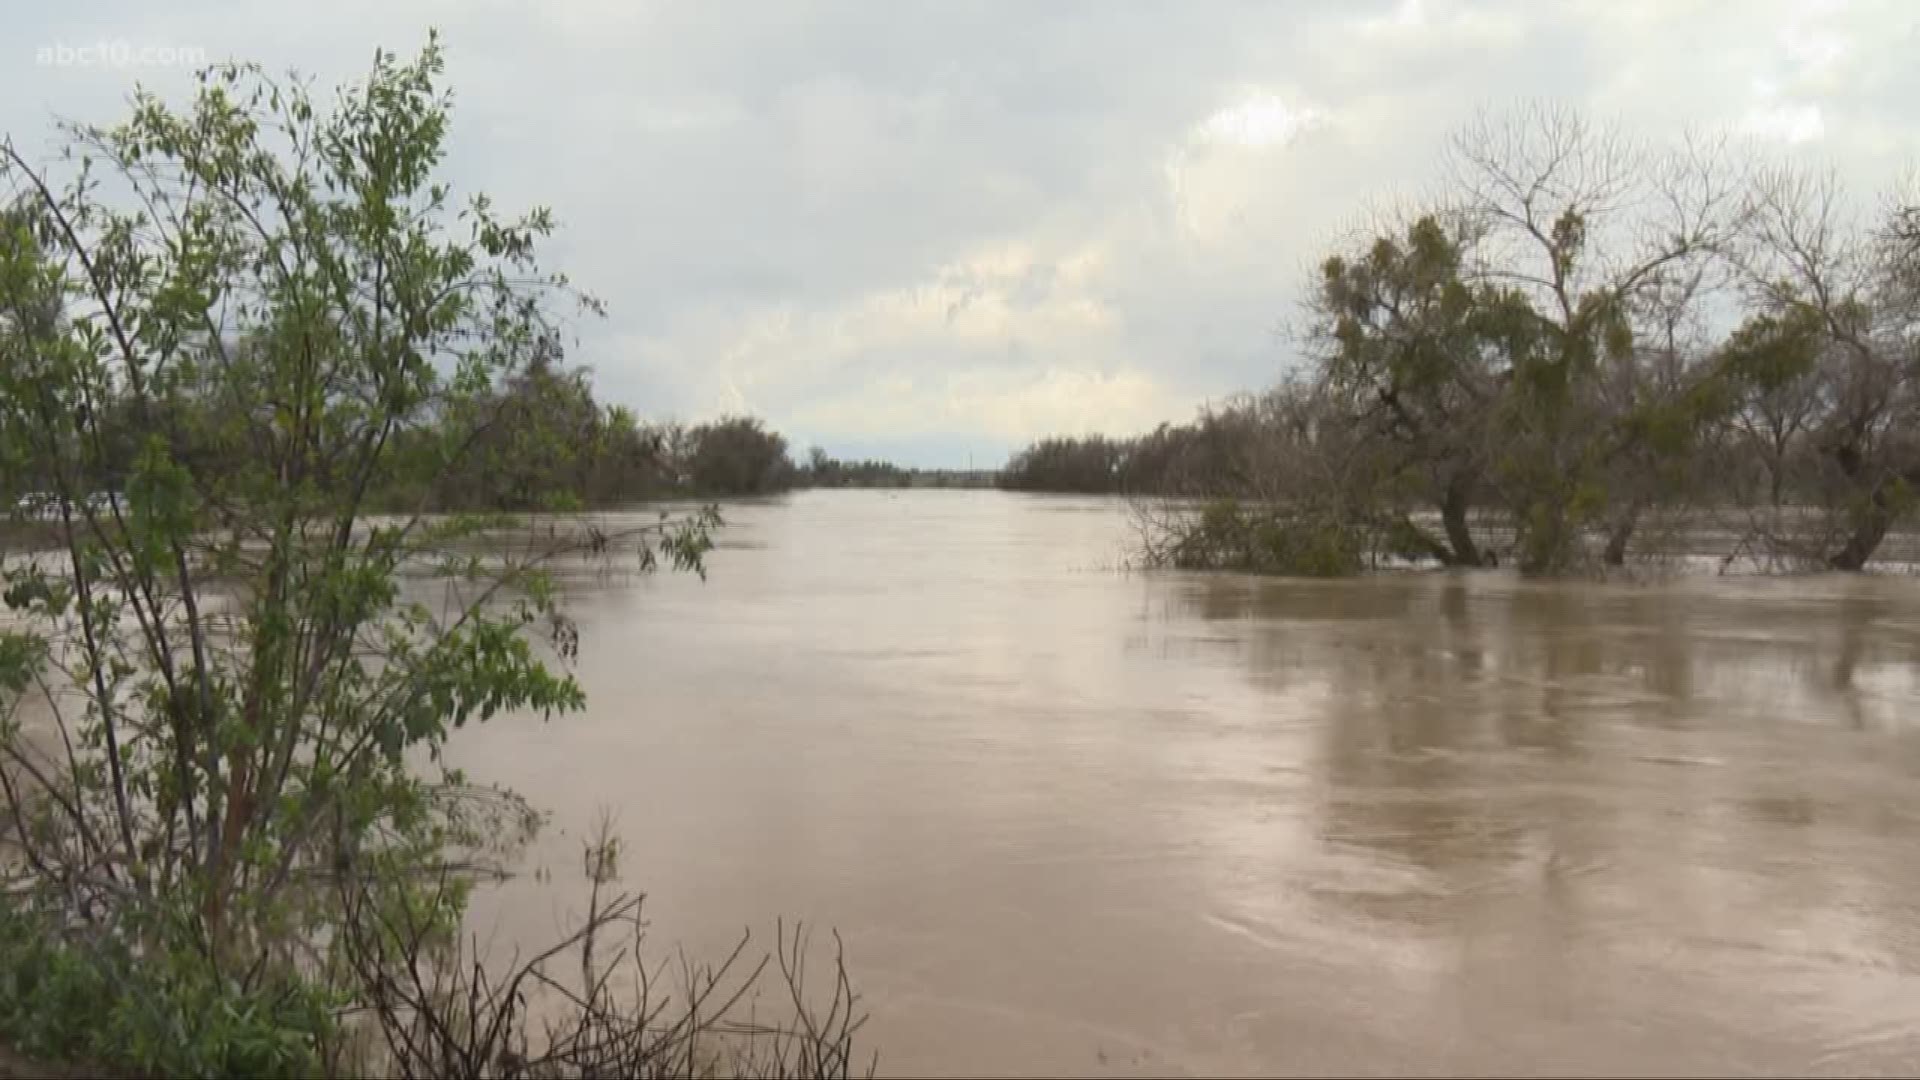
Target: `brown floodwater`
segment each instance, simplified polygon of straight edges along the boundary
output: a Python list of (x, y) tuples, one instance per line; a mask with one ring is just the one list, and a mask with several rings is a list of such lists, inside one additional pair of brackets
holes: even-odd
[(497, 720), (461, 734), (451, 755), (479, 778), (506, 782), (554, 814), (517, 880), (480, 898), (473, 928), (493, 943), (541, 945), (579, 908), (579, 835), (609, 809), (626, 841), (625, 884), (648, 892), (653, 944), (711, 951), (782, 916), (841, 929), (884, 1073), (1905, 1073), (1920, 1069), (1920, 585), (1915, 577), (1685, 578), (1653, 584), (1539, 583), (1496, 572), (1403, 574), (1330, 582), (1121, 571), (1131, 533), (1123, 506), (1112, 501), (939, 491), (810, 493), (730, 510), (709, 577), (583, 578), (574, 583), (588, 711), (546, 723)]

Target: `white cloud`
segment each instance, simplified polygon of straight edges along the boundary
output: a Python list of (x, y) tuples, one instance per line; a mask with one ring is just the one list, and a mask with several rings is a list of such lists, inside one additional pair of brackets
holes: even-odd
[(1780, 104), (1755, 108), (1742, 118), (1738, 128), (1741, 132), (1794, 145), (1820, 139), (1825, 129), (1821, 112), (1818, 106), (1807, 104)]
[(1382, 47), (1419, 49), (1441, 44), (1451, 48), (1475, 44), (1493, 46), (1512, 42), (1524, 33), (1527, 19), (1524, 5), (1490, 4), (1468, 0), (1399, 0), (1385, 11), (1361, 16), (1347, 24), (1360, 41), (1377, 48)]
[(1313, 105), (1295, 105), (1272, 91), (1256, 90), (1244, 94), (1239, 101), (1212, 114), (1200, 125), (1199, 134), (1203, 140), (1249, 148), (1263, 148), (1290, 143), (1302, 133), (1321, 124), (1325, 118), (1323, 111)]
[(1140, 372), (1105, 373), (1054, 369), (1030, 373), (1010, 370), (961, 370), (914, 376), (892, 376), (801, 408), (794, 415), (795, 426), (810, 431), (830, 431), (859, 440), (961, 430), (977, 431), (998, 442), (1009, 445), (1030, 439), (1035, 432), (1132, 434), (1152, 427), (1163, 417), (1168, 388)]

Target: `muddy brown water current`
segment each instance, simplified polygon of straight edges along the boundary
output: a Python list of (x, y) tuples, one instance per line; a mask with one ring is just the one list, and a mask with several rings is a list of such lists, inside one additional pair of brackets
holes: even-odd
[(1653, 584), (1538, 583), (1500, 572), (1394, 574), (1337, 583), (1122, 571), (1130, 525), (1118, 502), (974, 492), (820, 492), (732, 508), (708, 577), (580, 578), (573, 583), (588, 711), (546, 723), (499, 720), (461, 733), (450, 755), (478, 777), (507, 783), (554, 813), (516, 880), (479, 898), (472, 927), (493, 943), (543, 945), (580, 905), (579, 837), (600, 810), (612, 810), (626, 842), (625, 884), (647, 891), (653, 943), (709, 952), (782, 916), (841, 929), (884, 1073), (1876, 1073), (1920, 1070), (1920, 579), (1910, 577), (1684, 578)]

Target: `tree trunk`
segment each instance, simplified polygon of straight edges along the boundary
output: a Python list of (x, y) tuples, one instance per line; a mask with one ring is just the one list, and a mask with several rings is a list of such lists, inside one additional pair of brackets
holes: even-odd
[(1571, 561), (1572, 539), (1570, 535), (1567, 508), (1557, 492), (1523, 503), (1518, 512), (1519, 546), (1518, 557), (1519, 569), (1525, 574), (1541, 574), (1562, 571)]
[(1828, 559), (1829, 565), (1834, 570), (1853, 572), (1863, 570), (1892, 525), (1893, 513), (1885, 483), (1876, 486), (1869, 499), (1866, 508), (1855, 516), (1853, 533), (1841, 548)]
[(1450, 485), (1442, 504), (1441, 513), (1443, 525), (1451, 551), (1450, 557), (1444, 560), (1448, 565), (1474, 567), (1485, 565), (1485, 558), (1473, 540), (1468, 522), (1470, 502), (1466, 484), (1457, 481)]
[(1604, 564), (1610, 567), (1619, 567), (1624, 565), (1626, 554), (1632, 537), (1636, 530), (1640, 508), (1634, 505), (1624, 516), (1610, 527), (1607, 541), (1603, 553)]

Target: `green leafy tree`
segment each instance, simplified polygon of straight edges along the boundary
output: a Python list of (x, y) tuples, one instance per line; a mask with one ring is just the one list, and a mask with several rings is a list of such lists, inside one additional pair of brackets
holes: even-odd
[(1492, 422), (1510, 370), (1497, 317), (1511, 314), (1502, 297), (1464, 277), (1464, 253), (1469, 241), (1431, 213), (1410, 224), (1403, 237), (1381, 236), (1358, 258), (1333, 257), (1324, 264), (1315, 303), (1323, 346), (1324, 375), (1360, 427), (1375, 438), (1390, 489), (1410, 489), (1417, 499), (1438, 510), (1443, 536), (1436, 539), (1404, 512), (1395, 515), (1395, 525), (1417, 554), (1430, 556), (1447, 565), (1478, 566), (1487, 559), (1474, 540), (1468, 519), (1475, 501), (1486, 491)]
[[(425, 769), (455, 727), (510, 712), (554, 714), (579, 708), (583, 692), (560, 663), (578, 644), (545, 568), (631, 539), (643, 560), (697, 567), (712, 516), (665, 521), (623, 538), (586, 525), (544, 543), (488, 544), (512, 519), (370, 514), (372, 497), (403, 463), (435, 480), (467, 462), (492, 429), (446, 422), (532, 388), (565, 396), (568, 405), (502, 453), (544, 452), (599, 418), (555, 371), (568, 307), (592, 314), (599, 305), (538, 265), (537, 244), (554, 227), (546, 211), (505, 218), (481, 195), (462, 202), (437, 178), (449, 121), (437, 43), (409, 61), (378, 53), (369, 75), (324, 112), (308, 90), (233, 64), (209, 69), (184, 112), (143, 93), (118, 127), (66, 126), (70, 152), (56, 170), (37, 169), (9, 145), (0, 154), (18, 200), (0, 226), (0, 451), (62, 496), (56, 552), (4, 566), (10, 628), (0, 638), (0, 773), (20, 854), (8, 867), (31, 907), (144, 956), (143, 969), (191, 971), (191, 983), (247, 996), (279, 980), (325, 986), (341, 913), (331, 881), (371, 883), (381, 905), (416, 903), (410, 884), (525, 809), (509, 798), (479, 798), (457, 773)], [(23, 725), (12, 707), (32, 687), (46, 687), (53, 735)], [(404, 583), (415, 574), (445, 578), (461, 599), (434, 610)], [(439, 920), (457, 916), (458, 891), (436, 892)], [(509, 501), (533, 503), (524, 477)]]
[(583, 505), (602, 441), (604, 417), (593, 397), (585, 371), (563, 371), (543, 360), (446, 416), (439, 438), (468, 445), (456, 469), (444, 475), (436, 488), (436, 502), (446, 508), (499, 510), (572, 509)]
[(695, 426), (686, 436), (689, 445), (685, 458), (685, 481), (699, 494), (717, 496), (747, 496), (773, 493), (790, 488), (796, 472), (787, 454), (785, 437), (768, 430), (759, 418), (733, 417)]
[(1094, 494), (1119, 492), (1123, 481), (1122, 464), (1127, 449), (1123, 443), (1097, 435), (1080, 438), (1056, 437), (1041, 440), (1013, 455), (1001, 473), (1000, 486), (1014, 490), (1073, 492)]

